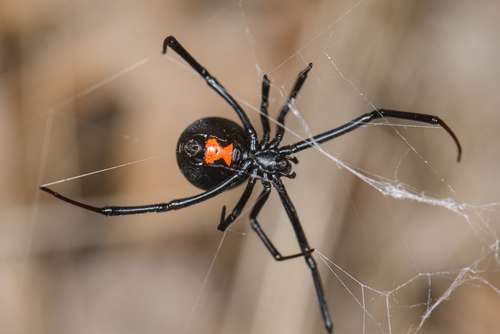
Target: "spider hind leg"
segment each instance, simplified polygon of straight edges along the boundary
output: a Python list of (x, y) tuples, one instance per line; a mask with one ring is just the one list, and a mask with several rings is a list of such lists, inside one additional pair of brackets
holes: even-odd
[(293, 203), (289, 197), (283, 184), (279, 178), (275, 177), (273, 179), (273, 184), (279, 195), (283, 206), (288, 216), (293, 228), (300, 247), (303, 253), (307, 253), (304, 256), (305, 261), (311, 272), (320, 310), (322, 315), (325, 328), (329, 333), (333, 333), (333, 322), (328, 307), (316, 261), (312, 256), (309, 251), (311, 248), (306, 237), (294, 206)]

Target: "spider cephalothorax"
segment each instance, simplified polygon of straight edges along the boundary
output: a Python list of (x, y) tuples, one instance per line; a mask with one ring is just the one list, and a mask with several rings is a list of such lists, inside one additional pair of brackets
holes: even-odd
[(258, 171), (259, 175), (275, 175), (284, 176), (289, 178), (293, 178), (296, 176), (295, 172), (291, 172), (292, 168), (291, 162), (298, 163), (298, 158), (290, 156), (282, 153), (277, 149), (269, 148), (271, 149), (263, 149), (258, 151), (254, 153), (250, 152), (248, 155), (253, 162), (256, 167), (256, 171)]
[[(108, 216), (136, 214), (151, 212), (164, 212), (194, 205), (217, 195), (248, 180), (245, 190), (230, 214), (226, 217), (226, 206), (222, 208), (220, 223), (217, 228), (223, 232), (237, 219), (253, 191), (257, 178), (261, 181), (263, 189), (250, 213), (250, 225), (275, 260), (280, 261), (303, 257), (311, 273), (324, 325), (328, 332), (333, 332), (333, 324), (327, 304), (315, 259), (312, 255), (313, 250), (310, 246), (298, 217), (297, 212), (281, 180), (282, 177), (295, 178), (295, 173), (291, 171), (293, 163), (298, 163), (297, 159), (293, 154), (338, 137), (376, 119), (388, 117), (416, 121), (440, 126), (448, 132), (456, 143), (458, 150), (458, 161), (461, 156), (461, 147), (457, 138), (450, 128), (437, 116), (384, 109), (375, 110), (362, 115), (343, 125), (291, 145), (280, 146), (284, 133), (284, 122), (290, 108), (313, 66), (310, 64), (300, 73), (285, 104), (278, 115), (275, 137), (270, 139), (270, 126), (268, 116), (269, 79), (264, 75), (262, 87), (261, 119), (263, 134), (259, 142), (254, 128), (243, 109), (218, 81), (201, 65), (192, 56), (172, 35), (164, 39), (163, 48), (164, 54), (169, 46), (190, 65), (206, 82), (217, 93), (232, 107), (242, 123), (243, 127), (229, 120), (215, 117), (204, 118), (193, 123), (181, 134), (177, 146), (177, 159), (179, 167), (185, 176), (193, 185), (206, 190), (198, 195), (155, 204), (132, 206), (115, 206), (97, 207), (71, 199), (52, 190), (44, 185), (41, 189), (66, 202)], [(279, 196), (296, 236), (301, 252), (289, 255), (282, 255), (265, 233), (257, 218), (261, 209), (266, 202), (273, 187)]]

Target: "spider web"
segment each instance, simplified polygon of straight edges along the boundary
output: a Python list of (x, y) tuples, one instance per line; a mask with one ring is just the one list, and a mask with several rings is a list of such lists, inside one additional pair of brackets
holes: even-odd
[[(455, 319), (472, 308), (498, 308), (499, 293), (500, 240), (498, 236), (498, 203), (482, 203), (462, 186), (456, 191), (461, 175), (443, 176), (456, 167), (451, 156), (452, 142), (441, 133), (442, 129), (416, 124), (383, 120), (366, 126), (356, 132), (366, 132), (365, 139), (378, 134), (368, 148), (356, 141), (342, 138), (331, 144), (314, 147), (315, 159), (310, 152), (297, 168), (300, 176), (287, 186), (298, 208), (304, 227), (316, 249), (316, 257), (322, 265), (322, 274), (337, 333), (418, 333), (436, 330), (458, 332), (462, 326), (481, 327), (494, 322), (495, 312), (490, 316)], [(362, 113), (394, 103), (396, 109), (409, 110), (408, 101), (386, 97), (371, 85), (357, 78), (377, 78), (376, 74), (363, 76), (356, 72), (356, 59), (350, 64), (348, 48), (353, 37), (348, 33), (350, 29), (360, 29), (355, 22), (375, 15), (369, 11), (386, 9), (385, 2), (372, 0), (324, 2), (318, 30), (307, 31), (297, 47), (272, 65), (262, 64), (260, 47), (262, 36), (252, 15), (254, 2), (240, 0), (227, 6), (237, 10), (244, 40), (239, 45), (250, 50), (256, 86), (260, 86), (261, 74), (268, 73), (272, 79), (271, 123), (287, 95), (296, 73), (310, 61), (316, 63), (305, 88), (291, 106), (292, 112), (286, 126), (287, 136), (294, 142), (343, 123)], [(69, 107), (111, 87), (115, 87), (138, 71), (166, 67), (165, 73), (185, 71), (194, 77), (193, 83), (200, 79), (173, 52), (165, 57), (150, 55), (129, 62), (109, 76), (92, 84), (53, 106), (41, 116), (45, 120), (38, 184), (61, 186), (103, 173), (104, 177), (126, 167), (143, 168), (148, 163), (167, 160), (170, 155), (146, 152), (137, 159), (129, 159), (108, 167), (89, 171), (73, 176), (49, 169), (54, 167), (50, 160), (55, 132), (60, 131)], [(304, 332), (304, 328), (315, 328), (315, 332), (321, 331), (322, 326), (306, 269), (302, 263), (281, 265), (271, 262), (265, 269), (274, 271), (260, 283), (263, 297), (257, 301), (252, 326), (247, 332)], [(199, 315), (207, 310), (208, 283), (219, 268), (217, 264), (228, 240), (244, 241), (250, 244), (243, 252), (240, 268), (243, 277), (255, 263), (249, 259), (261, 245), (247, 237), (246, 228), (235, 227), (222, 236), (209, 263), (200, 263), (196, 283), (199, 288), (190, 304), (191, 310), (182, 327), (185, 332), (195, 332), (205, 319)], [(336, 196), (330, 191), (319, 192), (346, 206), (340, 215), (335, 214), (326, 198), (307, 202), (307, 194), (294, 196), (297, 190), (324, 183), (334, 185)], [(405, 230), (372, 236), (376, 242), (354, 237), (352, 231), (361, 231), (361, 224), (370, 224), (371, 234), (378, 229), (392, 228), (396, 225), (413, 225)], [(30, 256), (40, 214), (38, 194), (32, 213), (30, 239), (26, 241), (24, 259)], [(237, 315), (240, 309), (228, 310), (221, 332), (240, 330)], [(229, 89), (248, 112), (258, 114), (257, 99), (238, 94), (235, 89)], [(386, 136), (397, 143), (382, 150), (389, 162), (371, 165), (366, 159), (376, 160), (380, 146), (374, 140), (387, 143)], [(382, 211), (383, 219), (394, 223), (388, 224), (368, 220), (367, 212)], [(432, 137), (431, 149), (439, 151), (440, 155), (433, 155), (419, 139), (420, 134)], [(294, 237), (271, 227), (271, 234), (287, 247), (285, 239)], [(304, 276), (277, 287), (277, 279), (302, 272)], [(119, 139), (130, 144), (141, 143), (141, 138), (125, 133)], [(415, 168), (429, 183), (418, 181), (418, 187), (410, 175)], [(284, 214), (274, 214), (275, 224), (288, 228)], [(282, 311), (269, 317), (269, 309), (262, 305), (271, 302)], [(466, 122), (450, 122), (455, 130), (459, 123), (458, 134), (465, 132)], [(361, 190), (342, 201), (341, 197), (353, 186)], [(319, 172), (317, 166), (325, 166), (319, 181), (306, 175)], [(470, 155), (465, 137), (460, 137), (464, 145), (464, 165)], [(434, 113), (415, 102), (416, 112)], [(324, 178), (333, 171), (341, 175), (327, 182)], [(311, 217), (323, 217), (317, 226), (311, 227)], [(362, 266), (369, 259), (366, 254), (375, 256), (370, 260), (381, 264)], [(343, 218), (356, 226), (351, 232), (343, 223)], [(229, 300), (231, 307), (243, 301), (237, 297)], [(347, 238), (352, 245), (335, 238), (335, 233)], [(355, 266), (343, 252), (353, 252)], [(408, 9), (400, 9), (397, 15), (408, 15)], [(285, 267), (277, 274), (270, 266)], [(286, 290), (287, 297), (273, 302), (277, 295), (282, 297)], [(369, 206), (364, 196), (377, 202)], [(239, 275), (234, 284), (244, 286)], [(461, 197), (480, 204), (471, 204), (460, 199)], [(316, 215), (310, 212), (325, 210), (324, 214)], [(367, 46), (369, 37), (358, 43)], [(186, 96), (200, 92), (203, 87), (195, 92), (187, 91)], [(246, 220), (248, 208), (239, 219)], [(113, 196), (113, 202), (120, 202), (121, 197)], [(221, 81), (230, 88), (230, 79)], [(151, 198), (162, 198), (157, 194), (150, 194)], [(372, 35), (380, 38), (384, 31)], [(377, 245), (382, 247), (378, 250), (369, 249)], [(46, 175), (65, 175), (59, 178)], [(213, 74), (223, 79), (214, 69)], [(202, 61), (210, 70), (210, 64)]]

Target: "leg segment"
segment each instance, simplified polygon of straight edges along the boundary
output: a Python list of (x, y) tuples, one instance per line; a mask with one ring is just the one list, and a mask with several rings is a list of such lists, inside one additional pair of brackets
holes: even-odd
[(257, 217), (260, 211), (267, 200), (271, 191), (271, 186), (267, 181), (264, 185), (264, 189), (260, 195), (252, 210), (250, 215), (251, 225), (252, 228), (257, 234), (275, 260), (280, 261), (288, 260), (294, 258), (308, 255), (315, 250), (310, 249), (305, 252), (284, 256), (279, 252), (265, 233), (258, 222)]
[(290, 198), (289, 197), (283, 184), (279, 178), (275, 177), (273, 179), (273, 184), (279, 194), (282, 203), (287, 213), (297, 238), (300, 248), (305, 255), (304, 256), (306, 263), (311, 271), (319, 305), (322, 314), (325, 327), (329, 333), (333, 333), (333, 323), (328, 308), (316, 262), (310, 253), (311, 249), (299, 220), (296, 210)]
[(341, 126), (325, 132), (292, 145), (282, 147), (280, 150), (283, 154), (292, 154), (311, 147), (315, 145), (315, 143), (320, 144), (352, 131), (376, 119), (390, 117), (388, 118), (393, 118), (411, 120), (434, 125), (440, 125), (452, 138), (457, 146), (458, 152), (457, 161), (461, 160), (462, 149), (459, 141), (457, 137), (448, 125), (438, 117), (431, 115), (384, 109), (380, 109), (364, 114)]
[(226, 210), (226, 206), (223, 206), (220, 222), (217, 229), (221, 231), (225, 231), (229, 226), (231, 224), (237, 219), (252, 193), (256, 180), (256, 179), (251, 177), (247, 184), (247, 185), (242, 195), (232, 211), (227, 217), (225, 216)]
[(260, 145), (265, 145), (268, 143), (270, 135), (270, 126), (268, 116), (268, 105), (270, 86), (270, 81), (266, 74), (263, 78), (262, 88), (261, 111), (260, 117), (263, 130), (263, 135)]
[(236, 174), (227, 180), (203, 193), (193, 196), (185, 198), (173, 200), (167, 203), (161, 203), (137, 206), (119, 206), (97, 207), (71, 199), (44, 186), (41, 186), (40, 189), (48, 193), (61, 200), (76, 206), (107, 216), (127, 215), (159, 212), (163, 212), (180, 209), (196, 204), (211, 198), (234, 186), (246, 177), (247, 170), (249, 169), (251, 162), (249, 161), (243, 165), (241, 170)]
[(163, 54), (167, 53), (167, 48), (170, 47), (183, 59), (200, 75), (206, 80), (207, 84), (219, 94), (234, 110), (240, 119), (246, 131), (250, 137), (251, 141), (250, 145), (252, 150), (256, 150), (257, 140), (256, 133), (248, 117), (242, 108), (218, 80), (209, 73), (202, 65), (198, 63), (186, 49), (172, 36), (168, 36), (163, 43)]
[(296, 98), (304, 83), (307, 78), (308, 73), (312, 67), (312, 62), (304, 70), (300, 72), (295, 83), (293, 88), (287, 101), (283, 107), (277, 119), (278, 124), (276, 129), (276, 133), (275, 137), (271, 143), (270, 147), (277, 147), (280, 143), (284, 135), (285, 130), (283, 126), (284, 126), (285, 119), (290, 109), (291, 105)]

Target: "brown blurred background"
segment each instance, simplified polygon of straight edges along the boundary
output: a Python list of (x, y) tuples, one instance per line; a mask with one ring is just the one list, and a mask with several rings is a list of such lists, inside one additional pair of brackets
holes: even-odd
[[(330, 272), (316, 252), (337, 333), (500, 333), (499, 259), (488, 247), (498, 240), (500, 209), (494, 203), (499, 200), (500, 78), (500, 2), (493, 0), (472, 1), (306, 0), (134, 1), (17, 1), (0, 2), (0, 333), (324, 333), (309, 272), (301, 260), (275, 263), (248, 226), (248, 210), (225, 236), (216, 230), (222, 204), (232, 207), (241, 194), (241, 187), (191, 208), (159, 215), (103, 218), (39, 193), (38, 185), (131, 162), (138, 163), (54, 185), (55, 190), (96, 205), (153, 203), (198, 193), (178, 172), (174, 153), (178, 135), (192, 120), (211, 115), (235, 119), (233, 111), (172, 53), (161, 56), (161, 43), (166, 35), (175, 35), (245, 106), (260, 132), (257, 113), (250, 107), (259, 105), (262, 73), (269, 73), (273, 83), (270, 110), (275, 117), (298, 73), (309, 61), (315, 64), (296, 106), (314, 134), (337, 126), (376, 106), (439, 115), (456, 131), (464, 147), (463, 163), (457, 164), (455, 146), (443, 130), (418, 127), (369, 126), (323, 146), (326, 151), (366, 173), (409, 185), (416, 193), (466, 203), (461, 215), (441, 207), (387, 197), (313, 149), (299, 154), (298, 179), (285, 181), (312, 245), (345, 271)], [(295, 238), (279, 201), (273, 195), (261, 215), (260, 221), (284, 254), (297, 251)], [(300, 119), (290, 116), (287, 125), (301, 136), (308, 136)], [(368, 289), (395, 291), (386, 296)], [(420, 328), (421, 317), (431, 309), (430, 315)], [(290, 133), (285, 141), (298, 141)], [(399, 286), (419, 274), (411, 284)], [(346, 272), (362, 282), (361, 287)]]

